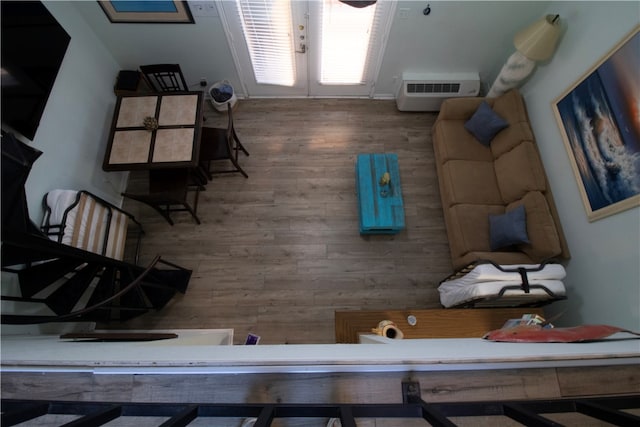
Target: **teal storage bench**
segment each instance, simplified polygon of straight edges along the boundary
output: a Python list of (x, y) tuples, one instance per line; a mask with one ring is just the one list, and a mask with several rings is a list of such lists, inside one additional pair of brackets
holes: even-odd
[[(395, 234), (405, 228), (404, 210), (398, 163), (398, 158), (396, 154), (389, 153), (387, 154), (358, 154), (356, 164), (356, 188), (359, 206), (360, 228), (360, 234)], [(384, 184), (381, 180), (388, 171), (389, 177), (389, 182)]]

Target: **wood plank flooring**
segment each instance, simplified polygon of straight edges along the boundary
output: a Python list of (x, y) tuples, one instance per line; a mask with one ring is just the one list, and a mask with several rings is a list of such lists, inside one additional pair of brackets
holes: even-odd
[[(164, 309), (113, 327), (142, 329), (177, 328), (234, 328), (236, 344), (243, 344), (248, 332), (260, 335), (263, 344), (304, 343), (334, 343), (334, 310), (377, 310), (439, 307), (437, 283), (452, 272), (438, 189), (430, 132), (437, 114), (398, 112), (394, 101), (341, 99), (239, 100), (234, 116), (237, 132), (251, 156), (240, 156), (240, 163), (250, 176), (247, 180), (239, 174), (216, 175), (200, 195), (198, 213), (203, 223), (197, 226), (187, 213), (174, 214), (175, 226), (171, 227), (156, 213), (135, 201), (125, 200), (124, 208), (136, 215), (147, 231), (142, 243), (140, 264), (145, 264), (158, 253), (168, 260), (193, 270), (193, 276), (186, 295), (177, 297)], [(355, 160), (358, 153), (391, 152), (398, 153), (407, 228), (396, 236), (361, 236), (358, 232), (358, 215), (355, 191)], [(205, 126), (226, 126), (226, 118), (207, 103)], [(138, 190), (145, 186), (146, 172), (131, 172), (128, 190)]]

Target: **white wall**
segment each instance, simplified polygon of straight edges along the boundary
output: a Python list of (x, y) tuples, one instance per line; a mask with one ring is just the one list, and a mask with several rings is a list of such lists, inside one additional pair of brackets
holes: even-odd
[(106, 146), (111, 117), (115, 103), (113, 84), (119, 67), (112, 55), (108, 52), (70, 2), (45, 2), (46, 6), (71, 37), (70, 43), (34, 139), (30, 144), (44, 153), (35, 163), (26, 184), (26, 191), (31, 218), (38, 224), (42, 217), (41, 199), (46, 192), (54, 188), (86, 189), (110, 201), (120, 203), (120, 194), (126, 183), (126, 173), (103, 173), (101, 166)]
[(558, 97), (625, 36), (639, 22), (640, 8), (637, 2), (554, 2), (546, 13), (559, 13), (567, 28), (556, 53), (550, 63), (540, 66), (526, 85), (522, 88), (534, 130), (572, 255), (567, 271), (568, 301), (553, 304), (548, 311), (553, 314), (566, 311), (556, 323), (566, 325), (589, 323), (602, 323), (640, 330), (640, 209), (636, 208), (590, 223), (587, 217), (552, 108), (552, 103)]
[[(430, 2), (432, 12), (428, 17), (421, 14), (427, 3), (423, 1), (399, 1), (375, 90), (375, 97), (387, 97), (395, 95), (403, 71), (457, 72), (474, 71), (480, 73), (484, 86), (490, 86), (503, 61), (512, 47), (511, 40), (516, 31), (539, 18), (549, 2), (535, 1), (454, 2), (444, 1)], [(242, 89), (220, 18), (216, 16), (194, 16), (195, 24), (111, 24), (96, 2), (77, 2), (76, 7), (105, 44), (123, 68), (136, 69), (139, 65), (167, 62), (180, 64), (189, 85), (197, 88), (201, 77), (205, 77), (210, 83), (224, 79), (229, 79), (239, 95), (243, 96)], [(408, 10), (408, 19), (399, 18), (400, 9)]]
[[(549, 2), (505, 1), (437, 1), (433, 2), (417, 1), (399, 1), (375, 90), (376, 96), (395, 95), (401, 83), (402, 72), (432, 72), (436, 73), (459, 72), (479, 72), (484, 90), (490, 87), (501, 66), (513, 49), (512, 39), (516, 32), (543, 16), (545, 8)], [(432, 12), (426, 17), (422, 12), (428, 2)], [(399, 17), (401, 10), (408, 10), (408, 18), (403, 19)]]
[(111, 23), (97, 3), (92, 1), (74, 2), (77, 9), (104, 43), (123, 69), (137, 69), (141, 65), (163, 63), (176, 63), (180, 64), (187, 83), (194, 90), (198, 90), (200, 79), (204, 78), (210, 83), (227, 78), (235, 88), (241, 87), (221, 21), (218, 16), (194, 16), (195, 24), (141, 24)]

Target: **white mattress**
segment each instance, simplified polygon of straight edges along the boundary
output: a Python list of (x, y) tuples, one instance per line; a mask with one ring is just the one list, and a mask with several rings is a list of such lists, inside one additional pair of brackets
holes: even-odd
[[(462, 277), (443, 282), (438, 288), (442, 305), (447, 308), (480, 299), (489, 298), (498, 296), (503, 288), (507, 286), (518, 286), (523, 283), (519, 272), (504, 272), (490, 264), (481, 264)], [(529, 285), (542, 285), (557, 296), (563, 296), (567, 293), (562, 280), (566, 275), (563, 265), (558, 264), (548, 264), (539, 271), (527, 271)], [(533, 287), (528, 295), (521, 289), (504, 291), (503, 298), (516, 298), (521, 299), (525, 298), (528, 303), (538, 300), (550, 299), (549, 294), (543, 289), (537, 289)], [(500, 266), (506, 269), (512, 269), (523, 267), (527, 269), (538, 268), (540, 265), (516, 265)]]

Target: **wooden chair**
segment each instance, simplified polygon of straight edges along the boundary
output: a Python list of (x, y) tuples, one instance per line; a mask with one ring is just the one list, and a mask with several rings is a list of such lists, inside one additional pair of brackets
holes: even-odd
[[(199, 192), (204, 188), (198, 180), (192, 181), (191, 171), (187, 169), (155, 169), (149, 171), (149, 190), (148, 194), (142, 194), (122, 193), (123, 196), (140, 202), (148, 205), (160, 214), (171, 225), (175, 225), (170, 215), (173, 212), (187, 211), (191, 214), (197, 224), (202, 224), (196, 213), (198, 204)], [(193, 190), (196, 196), (192, 207), (188, 201), (188, 193)]]
[[(228, 113), (228, 125), (226, 129), (222, 128), (202, 127), (201, 140), (199, 158), (200, 166), (211, 181), (213, 178), (213, 174), (224, 173), (231, 173), (240, 172), (245, 178), (249, 178), (247, 174), (240, 166), (238, 160), (238, 154), (241, 150), (245, 155), (249, 156), (249, 154), (240, 141), (236, 133), (233, 122), (233, 115), (231, 105), (227, 103)], [(212, 161), (228, 160), (233, 164), (233, 169), (223, 170), (212, 170)]]
[(185, 79), (181, 71), (179, 64), (156, 64), (152, 65), (140, 66), (140, 69), (143, 74), (145, 79), (152, 89), (156, 92), (187, 91), (189, 90)]

